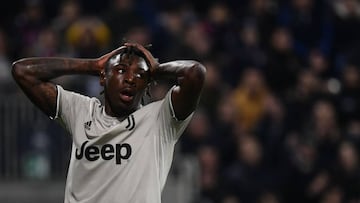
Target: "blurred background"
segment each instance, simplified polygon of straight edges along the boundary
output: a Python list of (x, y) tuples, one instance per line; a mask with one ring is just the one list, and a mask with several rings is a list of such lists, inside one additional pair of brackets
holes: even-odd
[[(15, 60), (29, 56), (98, 57), (119, 46), (125, 39), (145, 44), (153, 43), (151, 51), (162, 62), (178, 59), (194, 59), (203, 63), (207, 68), (206, 82), (198, 109), (191, 123), (177, 144), (174, 161), (163, 195), (163, 202), (184, 203), (355, 203), (360, 202), (360, 172), (359, 168), (360, 120), (360, 2), (356, 0), (196, 0), (101, 0), (14, 0), (2, 2), (0, 13), (0, 203), (62, 202), (71, 142), (69, 135), (56, 123), (51, 121), (30, 103), (11, 78), (11, 63)], [(66, 88), (91, 96), (99, 96), (101, 88), (97, 77), (84, 76), (69, 76), (55, 80)], [(152, 101), (163, 97), (170, 85), (164, 83), (152, 88)]]

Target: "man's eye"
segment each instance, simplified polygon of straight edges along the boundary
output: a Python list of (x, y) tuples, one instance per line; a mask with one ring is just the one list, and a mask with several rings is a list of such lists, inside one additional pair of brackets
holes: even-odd
[(125, 71), (122, 69), (118, 69), (118, 73), (123, 74)]
[(144, 75), (140, 73), (136, 73), (135, 76), (137, 78), (142, 78), (143, 76)]

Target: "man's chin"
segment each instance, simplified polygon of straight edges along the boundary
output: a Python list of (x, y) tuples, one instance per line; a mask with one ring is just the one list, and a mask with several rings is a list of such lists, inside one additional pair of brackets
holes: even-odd
[(131, 109), (130, 106), (126, 106), (122, 105), (121, 106), (113, 108), (112, 111), (113, 112), (115, 117), (124, 118), (131, 114), (134, 111), (132, 107)]
[(138, 99), (124, 99), (118, 96), (117, 98), (113, 98), (112, 100), (109, 99), (107, 103), (108, 103), (109, 107), (113, 113), (115, 117), (123, 117), (128, 115), (136, 111), (139, 105), (140, 100)]
[(124, 114), (125, 111), (127, 113), (130, 114), (136, 110), (138, 105), (139, 104), (135, 104), (134, 100), (128, 102), (126, 101), (120, 100), (118, 104), (115, 108), (114, 111), (119, 113), (120, 114)]

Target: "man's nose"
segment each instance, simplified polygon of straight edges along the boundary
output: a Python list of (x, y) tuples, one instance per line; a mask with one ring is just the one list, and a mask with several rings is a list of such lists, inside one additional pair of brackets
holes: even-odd
[(135, 84), (135, 74), (129, 71), (125, 76), (125, 82), (129, 84)]

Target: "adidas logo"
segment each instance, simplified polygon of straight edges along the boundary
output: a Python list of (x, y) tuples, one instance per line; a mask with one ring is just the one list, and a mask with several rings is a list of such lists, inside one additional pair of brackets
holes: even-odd
[(89, 121), (84, 123), (84, 128), (88, 130), (90, 130), (90, 129), (92, 122), (93, 121)]

